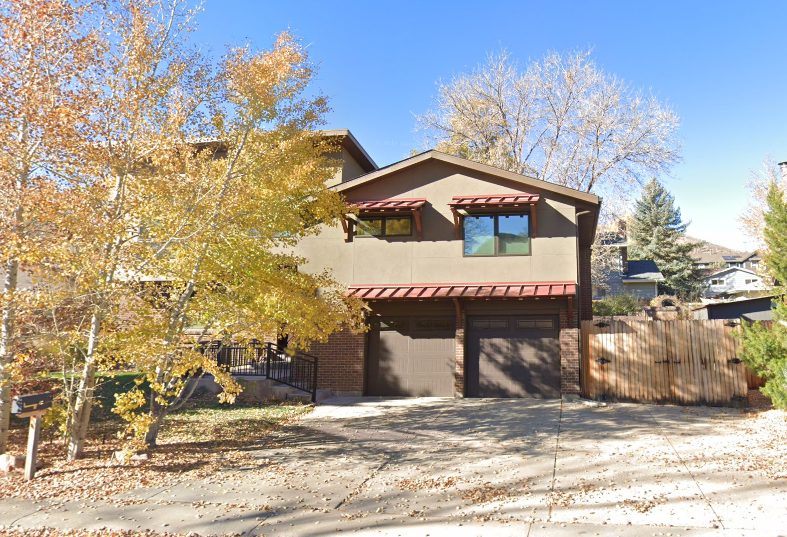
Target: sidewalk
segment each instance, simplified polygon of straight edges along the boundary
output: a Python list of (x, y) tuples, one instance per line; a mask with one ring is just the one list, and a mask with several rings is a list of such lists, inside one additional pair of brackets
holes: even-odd
[(0, 525), (93, 529), (108, 528), (215, 535), (224, 533), (250, 535), (315, 536), (349, 533), (360, 535), (538, 536), (543, 535), (697, 536), (702, 535), (787, 536), (787, 480), (764, 477), (758, 469), (745, 470), (745, 459), (758, 449), (744, 415), (737, 410), (623, 405), (595, 408), (556, 401), (508, 400), (390, 399), (333, 399), (293, 426), (281, 431), (269, 447), (250, 446), (252, 461), (247, 467), (219, 472), (210, 478), (173, 485), (133, 490), (101, 501), (54, 501), (0, 500)]

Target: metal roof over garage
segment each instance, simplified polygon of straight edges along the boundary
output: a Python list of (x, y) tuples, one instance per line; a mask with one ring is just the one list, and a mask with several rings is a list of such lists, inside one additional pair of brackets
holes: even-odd
[(518, 283), (477, 283), (423, 284), (350, 286), (345, 294), (366, 300), (428, 299), (453, 298), (471, 299), (476, 298), (533, 298), (556, 297), (573, 297), (576, 293), (576, 284), (572, 282), (522, 282)]

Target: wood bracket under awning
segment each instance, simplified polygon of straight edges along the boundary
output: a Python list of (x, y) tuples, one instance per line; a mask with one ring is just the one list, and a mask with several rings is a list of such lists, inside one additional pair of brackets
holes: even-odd
[(453, 215), (455, 231), (455, 239), (460, 240), (462, 236), (461, 229), (461, 217), (476, 214), (515, 212), (525, 210), (530, 216), (531, 226), (530, 237), (537, 238), (537, 212), (536, 207), (541, 198), (539, 194), (522, 193), (518, 194), (471, 196), (454, 196), (449, 204)]
[[(393, 198), (381, 200), (372, 200), (352, 201), (348, 203), (358, 210), (359, 215), (366, 216), (390, 216), (405, 213), (411, 214), (415, 225), (417, 241), (422, 241), (422, 210), (426, 202), (425, 198)], [(348, 213), (342, 220), (342, 225), (345, 236), (345, 242), (351, 242), (354, 235), (354, 230), (358, 217), (352, 213)]]

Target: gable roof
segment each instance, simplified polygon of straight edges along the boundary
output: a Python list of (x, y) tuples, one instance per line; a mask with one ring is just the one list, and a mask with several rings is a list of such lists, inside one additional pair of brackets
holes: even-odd
[(665, 281), (664, 277), (653, 260), (628, 260), (628, 271), (623, 280), (625, 282), (656, 282)]
[(693, 242), (698, 245), (690, 252), (696, 263), (703, 264), (735, 262), (743, 262), (755, 257), (759, 258), (756, 252), (744, 252), (736, 250), (691, 237), (687, 236), (684, 239), (689, 242)]
[(592, 205), (600, 206), (601, 199), (596, 195), (547, 182), (542, 180), (451, 155), (435, 150), (430, 150), (405, 159), (345, 182), (332, 186), (331, 189), (341, 192), (375, 181), (404, 169), (418, 165), (431, 160), (449, 163), (464, 168), (493, 175), (525, 185), (534, 187), (579, 200)]
[(347, 150), (365, 172), (369, 172), (379, 169), (377, 165), (364, 149), (353, 135), (348, 129), (333, 129), (320, 131), (323, 136), (330, 137), (338, 137), (343, 148)]
[(733, 271), (739, 271), (759, 277), (760, 275), (755, 272), (751, 270), (740, 267), (728, 267), (709, 274), (704, 279), (715, 277), (721, 274), (726, 273)]

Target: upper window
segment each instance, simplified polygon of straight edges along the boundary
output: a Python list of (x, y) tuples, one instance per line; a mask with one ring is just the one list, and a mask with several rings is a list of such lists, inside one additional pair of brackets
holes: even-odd
[(410, 236), (412, 233), (412, 218), (409, 216), (389, 216), (367, 217), (358, 219), (356, 235), (361, 236), (382, 236), (386, 237), (397, 236)]
[(530, 255), (529, 214), (499, 214), (497, 215), (469, 215), (464, 217), (464, 256)]
[(711, 281), (711, 285), (724, 285), (724, 280), (722, 279), (712, 279)]

